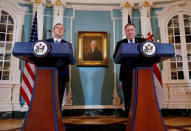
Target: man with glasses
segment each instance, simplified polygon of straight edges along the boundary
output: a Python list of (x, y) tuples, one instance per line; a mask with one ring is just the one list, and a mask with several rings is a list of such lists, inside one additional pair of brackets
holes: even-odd
[[(133, 62), (131, 63), (122, 63), (120, 67), (120, 70), (119, 79), (122, 83), (124, 96), (125, 110), (125, 116), (129, 117), (128, 116), (129, 114), (129, 110), (131, 102), (132, 85), (132, 71), (135, 66)], [(115, 58), (119, 49), (121, 45), (127, 43), (131, 44), (136, 43), (141, 43), (147, 40), (143, 38), (141, 38), (135, 37), (136, 32), (136, 28), (134, 24), (130, 23), (131, 24), (128, 24), (124, 27), (126, 38), (120, 41), (118, 41), (113, 55), (113, 58)]]

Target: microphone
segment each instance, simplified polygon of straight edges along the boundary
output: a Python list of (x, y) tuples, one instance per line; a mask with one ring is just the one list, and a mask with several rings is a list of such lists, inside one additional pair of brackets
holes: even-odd
[(143, 38), (145, 37), (141, 34), (137, 34), (136, 38), (137, 37), (139, 38)]

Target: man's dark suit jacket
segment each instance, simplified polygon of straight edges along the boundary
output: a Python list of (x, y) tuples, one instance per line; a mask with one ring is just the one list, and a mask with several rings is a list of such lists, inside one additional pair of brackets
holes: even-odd
[(90, 52), (85, 60), (92, 61), (96, 60), (94, 61), (98, 60), (96, 61), (102, 60), (102, 52), (101, 52), (97, 49), (96, 49), (92, 52)]
[[(69, 81), (69, 69), (68, 65), (59, 66), (61, 65), (59, 63), (63, 62), (62, 61), (62, 59), (61, 59), (56, 62), (59, 64), (56, 64), (56, 68), (58, 69), (58, 77), (60, 77), (64, 78), (64, 81)], [(50, 42), (54, 42), (54, 39), (53, 38), (49, 39), (45, 40), (45, 41)], [(61, 41), (62, 42), (58, 44), (70, 43), (62, 39)]]
[[(123, 63), (122, 65), (121, 63), (119, 78), (120, 81), (127, 80), (128, 80), (128, 76), (126, 75), (131, 74), (132, 74), (132, 70), (134, 66), (134, 63), (128, 64)], [(127, 39), (123, 39), (123, 40), (117, 42), (117, 43), (113, 56), (114, 59), (115, 57), (116, 56), (119, 49), (121, 45), (121, 44), (126, 43), (128, 43), (128, 40)], [(145, 41), (146, 41), (146, 39), (140, 38), (135, 37), (135, 43), (141, 43)], [(131, 77), (130, 75), (129, 77)]]

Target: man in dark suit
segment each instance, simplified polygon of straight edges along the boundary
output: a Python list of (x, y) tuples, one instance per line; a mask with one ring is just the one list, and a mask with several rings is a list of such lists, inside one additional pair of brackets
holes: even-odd
[[(58, 85), (59, 99), (59, 103), (61, 108), (62, 106), (62, 104), (64, 92), (66, 84), (69, 80), (69, 69), (68, 65), (63, 65), (59, 63), (62, 63), (62, 60), (58, 60), (55, 66), (56, 66), (56, 67), (58, 71)], [(53, 28), (52, 32), (53, 34), (53, 38), (48, 39), (45, 41), (50, 42), (54, 42), (55, 44), (59, 44), (70, 43), (62, 39), (62, 38), (64, 35), (65, 30), (63, 24), (59, 23), (57, 23)]]
[(86, 59), (84, 60), (93, 61), (101, 61), (102, 59), (102, 52), (97, 49), (97, 41), (96, 40), (92, 40), (90, 43), (90, 46), (91, 50), (88, 55)]
[[(129, 117), (128, 116), (129, 114), (129, 110), (131, 102), (132, 83), (132, 72), (133, 68), (135, 65), (135, 63), (133, 62), (131, 63), (127, 63), (129, 64), (125, 63), (121, 64), (120, 69), (119, 80), (122, 81), (123, 91), (124, 95), (125, 111), (125, 116)], [(127, 43), (133, 44), (134, 43), (141, 43), (145, 41), (145, 39), (141, 38), (139, 38), (135, 37), (136, 32), (136, 28), (134, 24), (130, 23), (131, 24), (127, 24), (124, 29), (125, 29), (126, 39), (124, 39), (120, 41), (118, 41), (113, 55), (113, 58), (115, 58), (115, 56), (116, 56), (119, 49), (122, 44)]]

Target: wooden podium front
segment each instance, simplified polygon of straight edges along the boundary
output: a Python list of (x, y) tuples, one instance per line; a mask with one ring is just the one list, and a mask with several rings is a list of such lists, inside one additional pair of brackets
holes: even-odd
[[(124, 64), (131, 67), (134, 67), (133, 72), (132, 91), (131, 102), (128, 121), (126, 129), (126, 131), (165, 131), (167, 130), (163, 121), (163, 120), (158, 103), (156, 94), (155, 89), (153, 77), (152, 65), (167, 59), (174, 56), (174, 50), (172, 44), (166, 43), (160, 44), (158, 43), (156, 44), (148, 42), (149, 43), (141, 43), (143, 44), (138, 43), (130, 44), (126, 43), (122, 43), (114, 60), (116, 64)], [(156, 49), (154, 53), (150, 56), (146, 54), (148, 52), (153, 49)], [(145, 48), (144, 47), (143, 49), (144, 45), (146, 45)], [(152, 44), (152, 48), (150, 48), (151, 46)]]
[[(62, 120), (58, 97), (58, 76), (57, 69), (63, 68), (67, 66), (66, 65), (75, 63), (75, 60), (73, 56), (73, 52), (71, 44), (67, 42), (58, 44), (45, 42), (44, 44), (48, 44), (48, 48), (50, 52), (45, 53), (41, 56), (37, 55), (34, 54), (34, 50), (31, 50), (36, 46), (33, 46), (34, 42), (16, 42), (14, 45), (13, 51), (12, 53), (14, 56), (26, 61), (37, 65), (35, 77), (35, 84), (34, 84), (32, 96), (28, 112), (21, 130), (26, 131), (64, 131), (64, 125), (62, 121)], [(38, 48), (41, 49), (45, 49), (43, 48)], [(40, 41), (38, 42), (42, 42), (44, 41)]]
[(62, 121), (61, 113), (59, 103), (58, 90), (58, 86), (57, 69), (55, 68), (46, 68), (40, 67), (42, 68), (37, 68), (36, 73), (35, 83), (31, 100), (29, 108), (25, 121), (21, 130), (26, 131), (44, 131), (42, 130), (51, 131), (64, 131), (64, 125)]
[(134, 69), (133, 74), (133, 86), (132, 91), (131, 104), (130, 109), (128, 122), (126, 131), (163, 131), (167, 130), (163, 121), (162, 115), (161, 115), (159, 107), (157, 100), (157, 95), (156, 95), (154, 83), (153, 78), (153, 71), (152, 67), (138, 67)]

